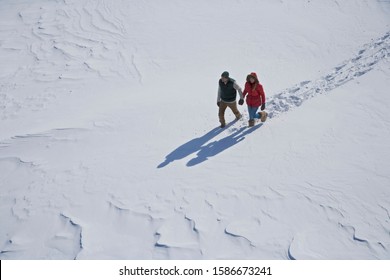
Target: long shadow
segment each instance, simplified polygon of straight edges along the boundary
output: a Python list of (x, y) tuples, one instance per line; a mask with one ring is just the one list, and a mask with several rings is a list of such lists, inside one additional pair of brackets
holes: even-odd
[(217, 155), (226, 150), (232, 147), (245, 139), (245, 137), (260, 128), (263, 124), (262, 123), (250, 128), (243, 127), (238, 130), (232, 134), (220, 140), (213, 142), (201, 147), (195, 158), (191, 159), (187, 164), (188, 168), (194, 166), (204, 162), (210, 158)]
[(158, 168), (162, 168), (173, 162), (173, 161), (182, 159), (190, 155), (191, 154), (201, 150), (203, 145), (218, 135), (225, 130), (225, 129), (230, 127), (236, 121), (231, 121), (233, 122), (228, 123), (224, 129), (222, 129), (219, 127), (213, 129), (201, 137), (193, 139), (186, 143), (182, 145), (167, 155), (164, 162), (160, 163), (157, 167)]

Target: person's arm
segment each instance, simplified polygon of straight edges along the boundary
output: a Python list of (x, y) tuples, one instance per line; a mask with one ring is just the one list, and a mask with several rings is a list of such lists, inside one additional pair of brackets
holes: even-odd
[(243, 95), (244, 99), (245, 97), (248, 93), (247, 82), (244, 87)]
[(265, 93), (262, 85), (260, 83), (259, 86), (261, 101), (261, 110), (264, 110), (265, 108), (266, 99), (265, 98)]
[(221, 100), (221, 89), (219, 85), (218, 85), (217, 100), (217, 105)]
[(260, 83), (259, 86), (259, 91), (261, 98), (261, 103), (264, 104), (266, 103), (265, 94), (263, 87)]
[(241, 88), (235, 81), (233, 85), (233, 86), (239, 93), (240, 99), (243, 99), (243, 93)]

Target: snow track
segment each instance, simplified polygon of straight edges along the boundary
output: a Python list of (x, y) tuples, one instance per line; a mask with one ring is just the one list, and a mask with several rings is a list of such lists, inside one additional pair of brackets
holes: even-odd
[(300, 106), (307, 100), (319, 95), (327, 93), (340, 86), (361, 76), (374, 69), (376, 64), (390, 57), (390, 32), (370, 43), (363, 46), (356, 56), (342, 63), (334, 68), (332, 72), (317, 80), (313, 81), (303, 81), (297, 85), (287, 89), (276, 95), (271, 97), (267, 103), (267, 111), (269, 111), (269, 118), (275, 117), (296, 107)]

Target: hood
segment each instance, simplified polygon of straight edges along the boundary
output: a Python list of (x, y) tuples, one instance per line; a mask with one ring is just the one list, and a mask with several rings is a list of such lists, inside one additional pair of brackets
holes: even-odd
[(256, 73), (255, 72), (251, 72), (253, 73), (250, 73), (247, 77), (246, 81), (249, 83), (250, 83), (250, 77), (256, 78), (255, 79), (255, 83), (259, 83), (259, 81)]
[(257, 81), (258, 79), (257, 74), (254, 72), (253, 72), (249, 74), (251, 75), (249, 76), (253, 76)]

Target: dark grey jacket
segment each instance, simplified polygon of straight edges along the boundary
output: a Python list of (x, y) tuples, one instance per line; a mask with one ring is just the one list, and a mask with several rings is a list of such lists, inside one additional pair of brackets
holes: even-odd
[(228, 103), (232, 103), (236, 101), (237, 94), (237, 90), (239, 93), (240, 99), (243, 99), (242, 89), (240, 87), (235, 81), (234, 79), (230, 78), (226, 84), (222, 82), (221, 78), (219, 81), (217, 100), (217, 102), (218, 102), (222, 101)]

